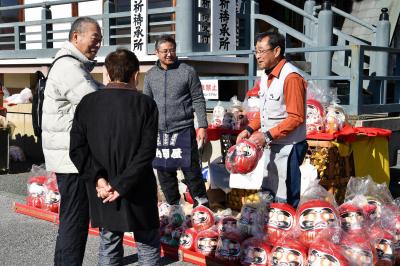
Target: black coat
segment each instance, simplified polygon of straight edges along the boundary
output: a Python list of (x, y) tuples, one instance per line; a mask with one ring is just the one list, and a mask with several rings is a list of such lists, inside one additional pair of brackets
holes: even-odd
[[(157, 201), (157, 188), (155, 176), (152, 167), (152, 161), (155, 156), (157, 136), (158, 113), (156, 104), (151, 98), (132, 89), (116, 88), (116, 82), (108, 87), (85, 96), (77, 107), (71, 131), (70, 152), (71, 159), (78, 169), (80, 174), (86, 181), (89, 199), (91, 223), (93, 227), (102, 227), (112, 231), (130, 232), (137, 230), (146, 230), (158, 228), (159, 224)], [(113, 188), (122, 196), (112, 203), (103, 203), (97, 196), (95, 185), (98, 176), (105, 176)]]

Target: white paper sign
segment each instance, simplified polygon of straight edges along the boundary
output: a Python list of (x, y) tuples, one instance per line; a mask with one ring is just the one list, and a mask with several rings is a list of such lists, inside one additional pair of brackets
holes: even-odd
[(236, 0), (214, 0), (212, 3), (213, 6), (212, 11), (212, 20), (211, 22), (212, 26), (211, 51), (229, 51), (236, 50)]
[(201, 80), (201, 83), (203, 92), (205, 99), (217, 99), (219, 98), (218, 89), (218, 80)]
[(147, 55), (147, 0), (132, 0), (131, 3), (131, 50), (138, 56), (143, 55)]

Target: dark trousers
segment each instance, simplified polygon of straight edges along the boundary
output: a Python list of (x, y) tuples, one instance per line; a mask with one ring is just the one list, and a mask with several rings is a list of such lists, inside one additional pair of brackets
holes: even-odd
[[(196, 138), (192, 138), (192, 142), (191, 144), (192, 148), (191, 153), (191, 165), (190, 169), (182, 169), (184, 177), (185, 184), (188, 186), (190, 194), (195, 202), (195, 205), (197, 205), (195, 198), (197, 197), (202, 199), (207, 198), (205, 184), (203, 180), (201, 170), (197, 145)], [(177, 175), (177, 171), (165, 171), (157, 170), (158, 179), (162, 190), (169, 205), (174, 205), (179, 204), (181, 195), (179, 194)], [(204, 205), (208, 205), (208, 203)]]
[(57, 174), (56, 175), (61, 198), (59, 220), (60, 221), (56, 243), (54, 259), (54, 265), (59, 266), (69, 265), (68, 266), (82, 265), (88, 233), (89, 221), (89, 206), (85, 184), (79, 177), (78, 174)]
[(303, 141), (298, 143), (294, 145), (288, 159), (287, 177), (286, 181), (287, 191), (287, 202), (296, 208), (298, 204), (300, 199), (301, 179), (300, 165), (302, 164), (307, 151), (308, 147), (307, 141)]

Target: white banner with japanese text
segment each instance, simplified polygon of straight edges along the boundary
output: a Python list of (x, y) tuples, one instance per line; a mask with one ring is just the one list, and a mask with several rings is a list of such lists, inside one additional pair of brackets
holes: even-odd
[(147, 55), (147, 30), (148, 32), (147, 25), (147, 0), (132, 0), (131, 3), (131, 49), (138, 57), (142, 55)]
[(212, 26), (211, 37), (211, 51), (231, 51), (236, 50), (236, 0), (212, 0), (212, 18), (211, 22)]

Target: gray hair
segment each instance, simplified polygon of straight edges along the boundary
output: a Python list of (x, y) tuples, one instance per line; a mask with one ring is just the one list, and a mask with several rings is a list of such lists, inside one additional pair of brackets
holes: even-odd
[(100, 30), (100, 27), (98, 23), (95, 19), (88, 17), (79, 17), (72, 23), (71, 28), (69, 32), (69, 41), (72, 41), (73, 34), (74, 32), (81, 33), (85, 32), (85, 24), (95, 24)]

